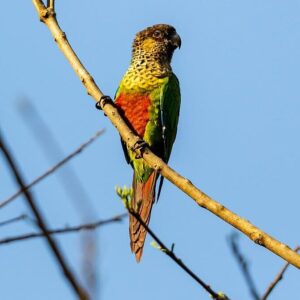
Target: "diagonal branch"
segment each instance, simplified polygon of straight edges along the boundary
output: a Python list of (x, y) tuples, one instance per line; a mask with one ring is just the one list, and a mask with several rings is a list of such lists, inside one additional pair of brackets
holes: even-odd
[(25, 214), (22, 214), (16, 217), (11, 218), (7, 220), (3, 221), (0, 222), (0, 226), (3, 226), (14, 223), (27, 219), (29, 217)]
[[(286, 263), (284, 267), (282, 269), (277, 275), (273, 281), (271, 283), (263, 295), (261, 299), (262, 300), (266, 300), (273, 290), (277, 285), (283, 278), (283, 276), (287, 269), (290, 264), (288, 263)], [(297, 252), (300, 250), (300, 246), (297, 246), (294, 251)]]
[(230, 244), (232, 252), (237, 261), (240, 268), (244, 277), (250, 292), (254, 300), (260, 300), (260, 297), (258, 292), (255, 286), (254, 281), (249, 270), (246, 260), (240, 251), (239, 246), (237, 242), (238, 235), (234, 232), (230, 237)]
[(47, 7), (48, 7), (54, 10), (55, 8), (55, 0), (47, 0)]
[[(108, 219), (102, 220), (96, 222), (74, 226), (64, 228), (49, 230), (46, 232), (50, 235), (57, 234), (72, 233), (87, 230), (94, 230), (101, 226), (117, 222), (121, 222), (127, 215), (125, 212), (124, 214), (120, 214)], [(7, 244), (20, 241), (37, 238), (43, 237), (46, 235), (43, 233), (27, 233), (29, 234), (25, 234), (12, 237), (6, 238), (0, 240), (0, 245)]]
[(61, 253), (59, 248), (54, 239), (49, 235), (46, 223), (39, 208), (38, 207), (32, 195), (26, 188), (23, 178), (0, 132), (0, 149), (1, 149), (9, 167), (13, 174), (16, 182), (19, 186), (23, 193), (25, 198), (28, 205), (35, 217), (38, 225), (41, 230), (45, 236), (49, 246), (59, 265), (64, 274), (66, 279), (69, 283), (73, 289), (78, 298), (83, 300), (87, 300), (90, 298), (86, 292), (81, 286), (70, 269)]
[[(151, 152), (147, 147), (142, 154), (143, 159), (154, 169), (158, 171), (166, 178), (193, 199), (200, 206), (208, 210), (229, 224), (241, 231), (257, 244), (265, 247), (274, 253), (300, 269), (300, 255), (295, 252), (286, 245), (280, 242), (255, 226), (245, 219), (239, 216), (208, 196), (191, 183), (191, 181), (185, 178), (172, 169), (159, 158)], [(59, 26), (53, 9), (46, 8), (41, 0), (32, 0), (41, 21), (45, 23), (51, 32), (57, 44), (86, 88), (88, 93), (97, 101), (103, 96), (103, 94), (81, 62), (75, 53), (68, 41), (65, 34)], [(100, 106), (104, 112), (116, 128), (127, 145), (129, 149), (133, 149), (140, 138), (133, 133), (122, 118), (113, 104), (106, 101), (101, 101)]]
[(167, 248), (165, 245), (149, 227), (145, 223), (135, 211), (127, 206), (126, 207), (128, 211), (145, 229), (148, 233), (156, 242), (159, 246), (161, 251), (171, 258), (178, 266), (182, 269), (200, 285), (208, 292), (212, 299), (219, 300), (229, 300), (229, 298), (225, 295), (221, 293), (217, 293), (213, 291), (211, 287), (198, 277), (190, 268), (186, 266), (180, 258), (178, 258), (174, 252), (174, 245), (173, 243), (171, 249)]
[[(80, 146), (74, 151), (67, 156), (49, 169), (46, 172), (39, 176), (35, 179), (29, 184), (24, 187), (24, 189), (29, 189), (41, 181), (61, 167), (74, 157), (80, 153), (88, 146), (98, 138), (105, 131), (103, 130), (96, 132), (96, 134), (87, 141)], [(17, 192), (1, 202), (0, 204), (0, 208), (4, 207), (12, 201), (23, 193), (23, 189), (21, 189), (17, 191)]]
[[(64, 151), (61, 148), (59, 143), (44, 119), (31, 101), (24, 97), (20, 102), (19, 109), (20, 115), (38, 142), (51, 165), (56, 162), (57, 158), (65, 157)], [(63, 188), (70, 199), (77, 213), (80, 217), (82, 223), (90, 222), (92, 220), (96, 220), (95, 211), (92, 201), (76, 172), (73, 168), (71, 164), (66, 164), (61, 172), (57, 173), (57, 175), (61, 182)], [(98, 288), (98, 274), (96, 270), (99, 265), (98, 256), (98, 251), (97, 236), (95, 231), (86, 231), (80, 235), (80, 266), (81, 272), (85, 285), (89, 292), (92, 299), (97, 298)]]

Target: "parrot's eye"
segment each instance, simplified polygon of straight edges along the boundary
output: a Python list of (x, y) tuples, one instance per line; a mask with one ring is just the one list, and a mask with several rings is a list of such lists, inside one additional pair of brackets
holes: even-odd
[(153, 34), (153, 37), (156, 38), (161, 38), (162, 36), (162, 32), (158, 30), (155, 30)]

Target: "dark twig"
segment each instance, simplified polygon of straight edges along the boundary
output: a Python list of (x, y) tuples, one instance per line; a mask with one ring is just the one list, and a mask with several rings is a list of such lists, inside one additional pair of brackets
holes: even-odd
[(249, 270), (247, 262), (240, 250), (239, 247), (237, 240), (239, 236), (235, 233), (232, 233), (229, 240), (230, 241), (230, 245), (233, 255), (236, 259), (249, 289), (251, 295), (253, 299), (257, 300), (261, 300), (258, 292), (255, 286), (254, 281)]
[[(277, 274), (275, 278), (270, 284), (265, 292), (262, 297), (261, 300), (266, 300), (273, 290), (277, 285), (283, 278), (283, 276), (290, 264), (288, 263), (287, 262), (278, 274)], [(300, 246), (299, 246), (295, 248), (294, 251), (297, 252), (300, 250)]]
[[(94, 230), (101, 226), (117, 222), (121, 222), (128, 215), (125, 213), (123, 214), (117, 215), (108, 219), (86, 224), (57, 229), (49, 230), (46, 232), (50, 235), (57, 234), (72, 233), (81, 231), (86, 230)], [(3, 239), (0, 240), (0, 245), (31, 239), (43, 237), (45, 233), (29, 233), (27, 234), (21, 235), (7, 238)]]
[[(23, 98), (18, 105), (21, 116), (33, 135), (35, 137), (49, 162), (52, 165), (60, 158), (65, 156), (64, 152), (56, 138), (42, 116), (30, 100)], [(96, 212), (89, 194), (84, 187), (81, 180), (74, 169), (71, 164), (66, 164), (60, 172), (56, 172), (56, 176), (59, 178), (65, 192), (69, 198), (80, 218), (81, 223), (85, 223), (97, 220)], [(85, 231), (80, 237), (81, 273), (92, 298), (98, 298), (98, 293), (99, 285), (97, 269), (99, 265), (98, 257), (97, 236), (95, 231)]]
[(23, 220), (27, 219), (29, 217), (25, 214), (22, 214), (22, 215), (12, 218), (8, 219), (9, 220), (2, 221), (0, 222), (0, 226), (3, 226), (13, 223)]
[(59, 265), (64, 274), (66, 279), (69, 283), (78, 297), (80, 299), (84, 300), (89, 299), (89, 297), (85, 290), (81, 287), (74, 275), (71, 271), (59, 249), (59, 248), (54, 239), (49, 235), (46, 223), (43, 216), (34, 199), (32, 195), (26, 187), (20, 171), (15, 162), (0, 132), (0, 148), (2, 151), (9, 167), (13, 173), (16, 183), (19, 185), (20, 189), (24, 195), (27, 203), (29, 207), (34, 215), (38, 223), (39, 227), (45, 236), (48, 243), (49, 247), (56, 258)]
[(149, 227), (147, 226), (136, 212), (128, 207), (127, 208), (128, 212), (140, 222), (140, 223), (146, 230), (159, 246), (161, 251), (171, 258), (174, 262), (199, 284), (209, 293), (212, 299), (219, 300), (229, 300), (229, 299), (226, 295), (219, 293), (219, 294), (212, 290), (210, 286), (203, 281), (191, 270), (183, 263), (181, 259), (176, 256), (174, 252), (174, 244), (172, 244), (171, 250), (165, 246), (165, 245)]
[[(59, 159), (65, 156), (64, 152), (58, 141), (43, 117), (29, 99), (23, 97), (18, 104), (18, 110), (25, 124), (36, 139), (49, 162), (52, 165)], [(68, 195), (81, 219), (81, 222), (96, 220), (95, 211), (96, 211), (90, 198), (79, 177), (71, 164), (66, 164), (62, 170), (56, 173), (61, 182), (66, 194)]]
[[(66, 163), (75, 156), (79, 154), (81, 152), (89, 145), (97, 139), (104, 131), (105, 130), (100, 130), (102, 131), (99, 131), (92, 137), (86, 142), (84, 143), (74, 151), (67, 156), (59, 162), (44, 173), (38, 177), (29, 184), (24, 187), (24, 190), (30, 189), (33, 186), (41, 181), (54, 172)], [(23, 193), (23, 189), (21, 189), (14, 194), (0, 203), (0, 208), (4, 207), (6, 205)]]

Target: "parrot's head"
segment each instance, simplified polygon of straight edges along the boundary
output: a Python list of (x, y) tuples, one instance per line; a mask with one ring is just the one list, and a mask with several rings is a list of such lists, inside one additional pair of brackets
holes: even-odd
[(153, 58), (160, 61), (170, 63), (172, 58), (173, 53), (176, 48), (180, 48), (181, 44), (181, 38), (177, 33), (174, 27), (166, 24), (158, 24), (147, 28), (137, 33), (133, 43), (133, 57), (136, 56), (143, 57), (147, 60)]

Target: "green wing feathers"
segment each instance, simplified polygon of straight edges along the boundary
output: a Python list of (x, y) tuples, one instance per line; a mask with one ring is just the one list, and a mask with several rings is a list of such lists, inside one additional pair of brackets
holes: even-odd
[(173, 74), (169, 79), (169, 80), (164, 86), (162, 90), (161, 99), (161, 112), (162, 126), (164, 145), (164, 161), (168, 162), (176, 136), (177, 132), (177, 128), (179, 116), (181, 99), (180, 91), (179, 82), (175, 74)]

